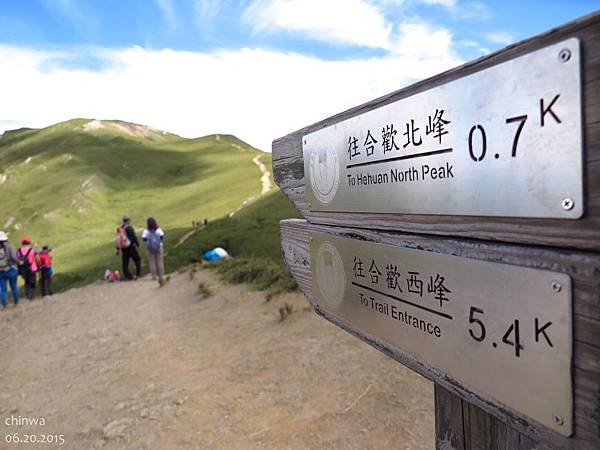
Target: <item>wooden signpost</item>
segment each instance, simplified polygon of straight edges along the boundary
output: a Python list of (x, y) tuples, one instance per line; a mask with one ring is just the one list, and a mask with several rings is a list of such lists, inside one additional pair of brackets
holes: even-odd
[(435, 383), (436, 447), (442, 449), (600, 449), (600, 13), (594, 14), (319, 122), (272, 142), (275, 180), (306, 219), (281, 221), (282, 253), (294, 277), (317, 313)]

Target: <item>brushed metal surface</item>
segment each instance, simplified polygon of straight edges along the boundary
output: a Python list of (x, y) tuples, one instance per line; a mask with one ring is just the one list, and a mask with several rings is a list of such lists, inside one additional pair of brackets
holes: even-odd
[(467, 386), (477, 395), (518, 416), (527, 417), (566, 436), (572, 435), (572, 383), (571, 374), (572, 342), (571, 279), (566, 274), (397, 247), (312, 232), (310, 248), (313, 293), (320, 308), (350, 323), (365, 336), (383, 343), (385, 347), (402, 353)]
[(584, 213), (582, 129), (581, 70), (579, 39), (572, 38), (373, 110), (303, 136), (303, 152), (306, 181), (306, 198), (312, 211), (364, 212), (577, 219)]

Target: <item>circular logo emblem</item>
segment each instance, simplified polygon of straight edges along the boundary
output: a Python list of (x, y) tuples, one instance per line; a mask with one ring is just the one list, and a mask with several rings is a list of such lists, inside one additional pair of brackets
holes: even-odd
[(309, 165), (310, 179), (313, 192), (316, 198), (323, 204), (329, 203), (335, 195), (339, 184), (339, 163), (337, 155), (332, 147), (326, 147), (328, 148), (316, 150), (311, 153)]
[(337, 307), (342, 303), (345, 289), (345, 278), (343, 262), (341, 257), (337, 249), (331, 242), (325, 241), (320, 246), (317, 253), (316, 281), (319, 289), (323, 295), (323, 299), (330, 307)]

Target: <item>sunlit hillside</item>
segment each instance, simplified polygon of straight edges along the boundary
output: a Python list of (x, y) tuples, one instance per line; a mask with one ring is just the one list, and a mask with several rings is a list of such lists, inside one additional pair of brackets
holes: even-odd
[(191, 227), (193, 221), (213, 220), (225, 216), (259, 197), (263, 186), (256, 156), (270, 169), (271, 157), (230, 135), (212, 135), (194, 139), (187, 139), (165, 132), (126, 122), (76, 119), (39, 130), (23, 129), (5, 132), (0, 138), (0, 228), (7, 232), (13, 245), (18, 243), (22, 235), (29, 235), (36, 246), (49, 245), (54, 249), (57, 272), (64, 282), (74, 283), (99, 277), (104, 268), (119, 268), (119, 260), (114, 254), (114, 234), (122, 216), (128, 214), (136, 228), (141, 228), (149, 215), (155, 216), (164, 229), (180, 230)]

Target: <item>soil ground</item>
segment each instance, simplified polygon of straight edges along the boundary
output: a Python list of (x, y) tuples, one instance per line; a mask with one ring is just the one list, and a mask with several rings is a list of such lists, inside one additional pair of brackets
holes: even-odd
[[(175, 274), (163, 289), (148, 279), (118, 284), (97, 284), (32, 302), (23, 299), (19, 306), (0, 313), (0, 448), (58, 448), (45, 445), (6, 444), (5, 436), (64, 434), (64, 448), (145, 449), (332, 449), (429, 449), (434, 447), (432, 384), (314, 314), (300, 293), (287, 294), (266, 302), (262, 293), (218, 282), (212, 273), (204, 270), (194, 273)], [(44, 418), (44, 426), (19, 426), (14, 422)], [(287, 303), (294, 310), (281, 322), (279, 309)], [(212, 294), (202, 299), (198, 287), (202, 281)]]

